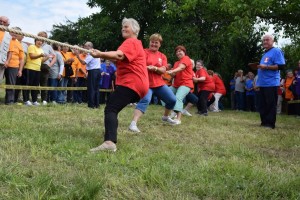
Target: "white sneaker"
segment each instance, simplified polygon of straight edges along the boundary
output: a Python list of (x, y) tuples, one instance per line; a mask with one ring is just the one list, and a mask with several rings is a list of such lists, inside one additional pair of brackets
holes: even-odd
[(173, 111), (172, 111), (169, 117), (172, 118), (176, 118), (177, 116), (177, 114)]
[(129, 127), (129, 130), (133, 132), (139, 133), (140, 131), (136, 125), (131, 123)]
[(190, 114), (186, 109), (183, 109), (182, 112), (183, 115), (188, 116), (192, 116), (191, 112)]
[(97, 147), (90, 149), (90, 152), (95, 153), (99, 151), (111, 151), (116, 152), (117, 148), (115, 144), (114, 143), (110, 144), (107, 144), (105, 141), (104, 143)]
[(167, 122), (171, 124), (175, 124), (175, 120), (171, 119), (171, 117), (167, 116), (163, 116), (162, 119), (162, 121)]
[(171, 125), (177, 125), (181, 124), (181, 121), (177, 119), (172, 120), (174, 121), (174, 124)]
[(43, 100), (45, 101), (42, 101), (42, 105), (47, 105), (47, 101)]
[(41, 104), (39, 103), (37, 101), (35, 102), (31, 105), (38, 106)]
[(32, 106), (32, 103), (30, 101), (26, 101), (24, 104), (24, 105), (31, 106)]
[(52, 101), (52, 104), (55, 105), (57, 104), (56, 101)]

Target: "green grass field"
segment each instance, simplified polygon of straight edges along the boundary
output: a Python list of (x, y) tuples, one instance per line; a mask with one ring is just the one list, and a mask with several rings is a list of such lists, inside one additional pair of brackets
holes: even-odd
[(280, 115), (277, 120), (277, 128), (273, 130), (260, 127), (258, 114), (254, 113), (230, 111), (223, 111), (219, 113), (212, 113), (207, 117), (183, 117), (181, 126), (172, 126), (165, 124), (160, 120), (163, 110), (161, 106), (151, 106), (146, 114), (140, 121), (138, 125), (143, 133), (133, 134), (127, 130), (133, 113), (133, 107), (128, 107), (119, 114), (118, 149), (117, 153), (102, 152), (95, 154), (90, 153), (89, 149), (98, 145), (103, 141), (103, 112), (104, 106), (96, 110), (88, 109), (86, 105), (66, 105), (31, 107), (17, 105), (11, 106), (6, 106), (1, 103), (0, 108), (0, 199), (87, 199), (204, 199), (300, 199), (300, 120), (292, 116)]

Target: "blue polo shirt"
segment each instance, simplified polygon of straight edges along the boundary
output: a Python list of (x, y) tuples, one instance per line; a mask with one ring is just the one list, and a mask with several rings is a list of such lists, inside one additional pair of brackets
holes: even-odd
[[(254, 87), (253, 84), (253, 80), (250, 79), (246, 81), (245, 86), (246, 89), (250, 89)], [(246, 96), (253, 95), (255, 95), (255, 91), (253, 89), (250, 91), (246, 91)]]
[(96, 58), (92, 57), (89, 53), (84, 60), (86, 64), (86, 70), (100, 69), (100, 58)]
[[(258, 69), (258, 79), (256, 83), (257, 86), (262, 87), (270, 87), (279, 86), (280, 84), (280, 70), (266, 70)], [(277, 48), (274, 47), (269, 50), (265, 52), (260, 62), (260, 64), (269, 65), (284, 65), (285, 63), (284, 55), (282, 51), (278, 48)]]

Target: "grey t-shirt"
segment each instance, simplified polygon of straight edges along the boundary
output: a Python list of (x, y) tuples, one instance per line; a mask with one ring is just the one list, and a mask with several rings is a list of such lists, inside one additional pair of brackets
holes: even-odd
[[(64, 63), (63, 58), (60, 52), (56, 51), (54, 51), (54, 52), (56, 56), (56, 61), (52, 67), (50, 67), (49, 78), (54, 79), (56, 79), (58, 77), (59, 73), (63, 71), (63, 69)], [(62, 69), (59, 68), (62, 67)]]
[[(44, 52), (44, 53), (46, 56), (50, 54), (54, 55), (55, 53), (52, 47), (49, 45), (45, 43), (43, 43), (42, 48)], [(44, 64), (45, 64), (49, 65), (52, 60), (52, 58), (50, 58), (43, 63)]]
[(25, 42), (21, 41), (23, 42), (21, 42), (24, 53), (24, 63), (26, 63), (27, 58), (28, 46)]
[(235, 87), (235, 91), (241, 92), (245, 92), (245, 77), (241, 78), (242, 77), (238, 77), (236, 78)]

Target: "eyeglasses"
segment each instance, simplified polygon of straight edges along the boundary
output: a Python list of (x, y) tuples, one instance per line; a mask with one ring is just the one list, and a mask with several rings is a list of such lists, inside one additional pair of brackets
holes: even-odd
[(11, 25), (7, 22), (9, 21), (0, 20), (1, 24), (6, 25), (4, 26), (8, 26)]

